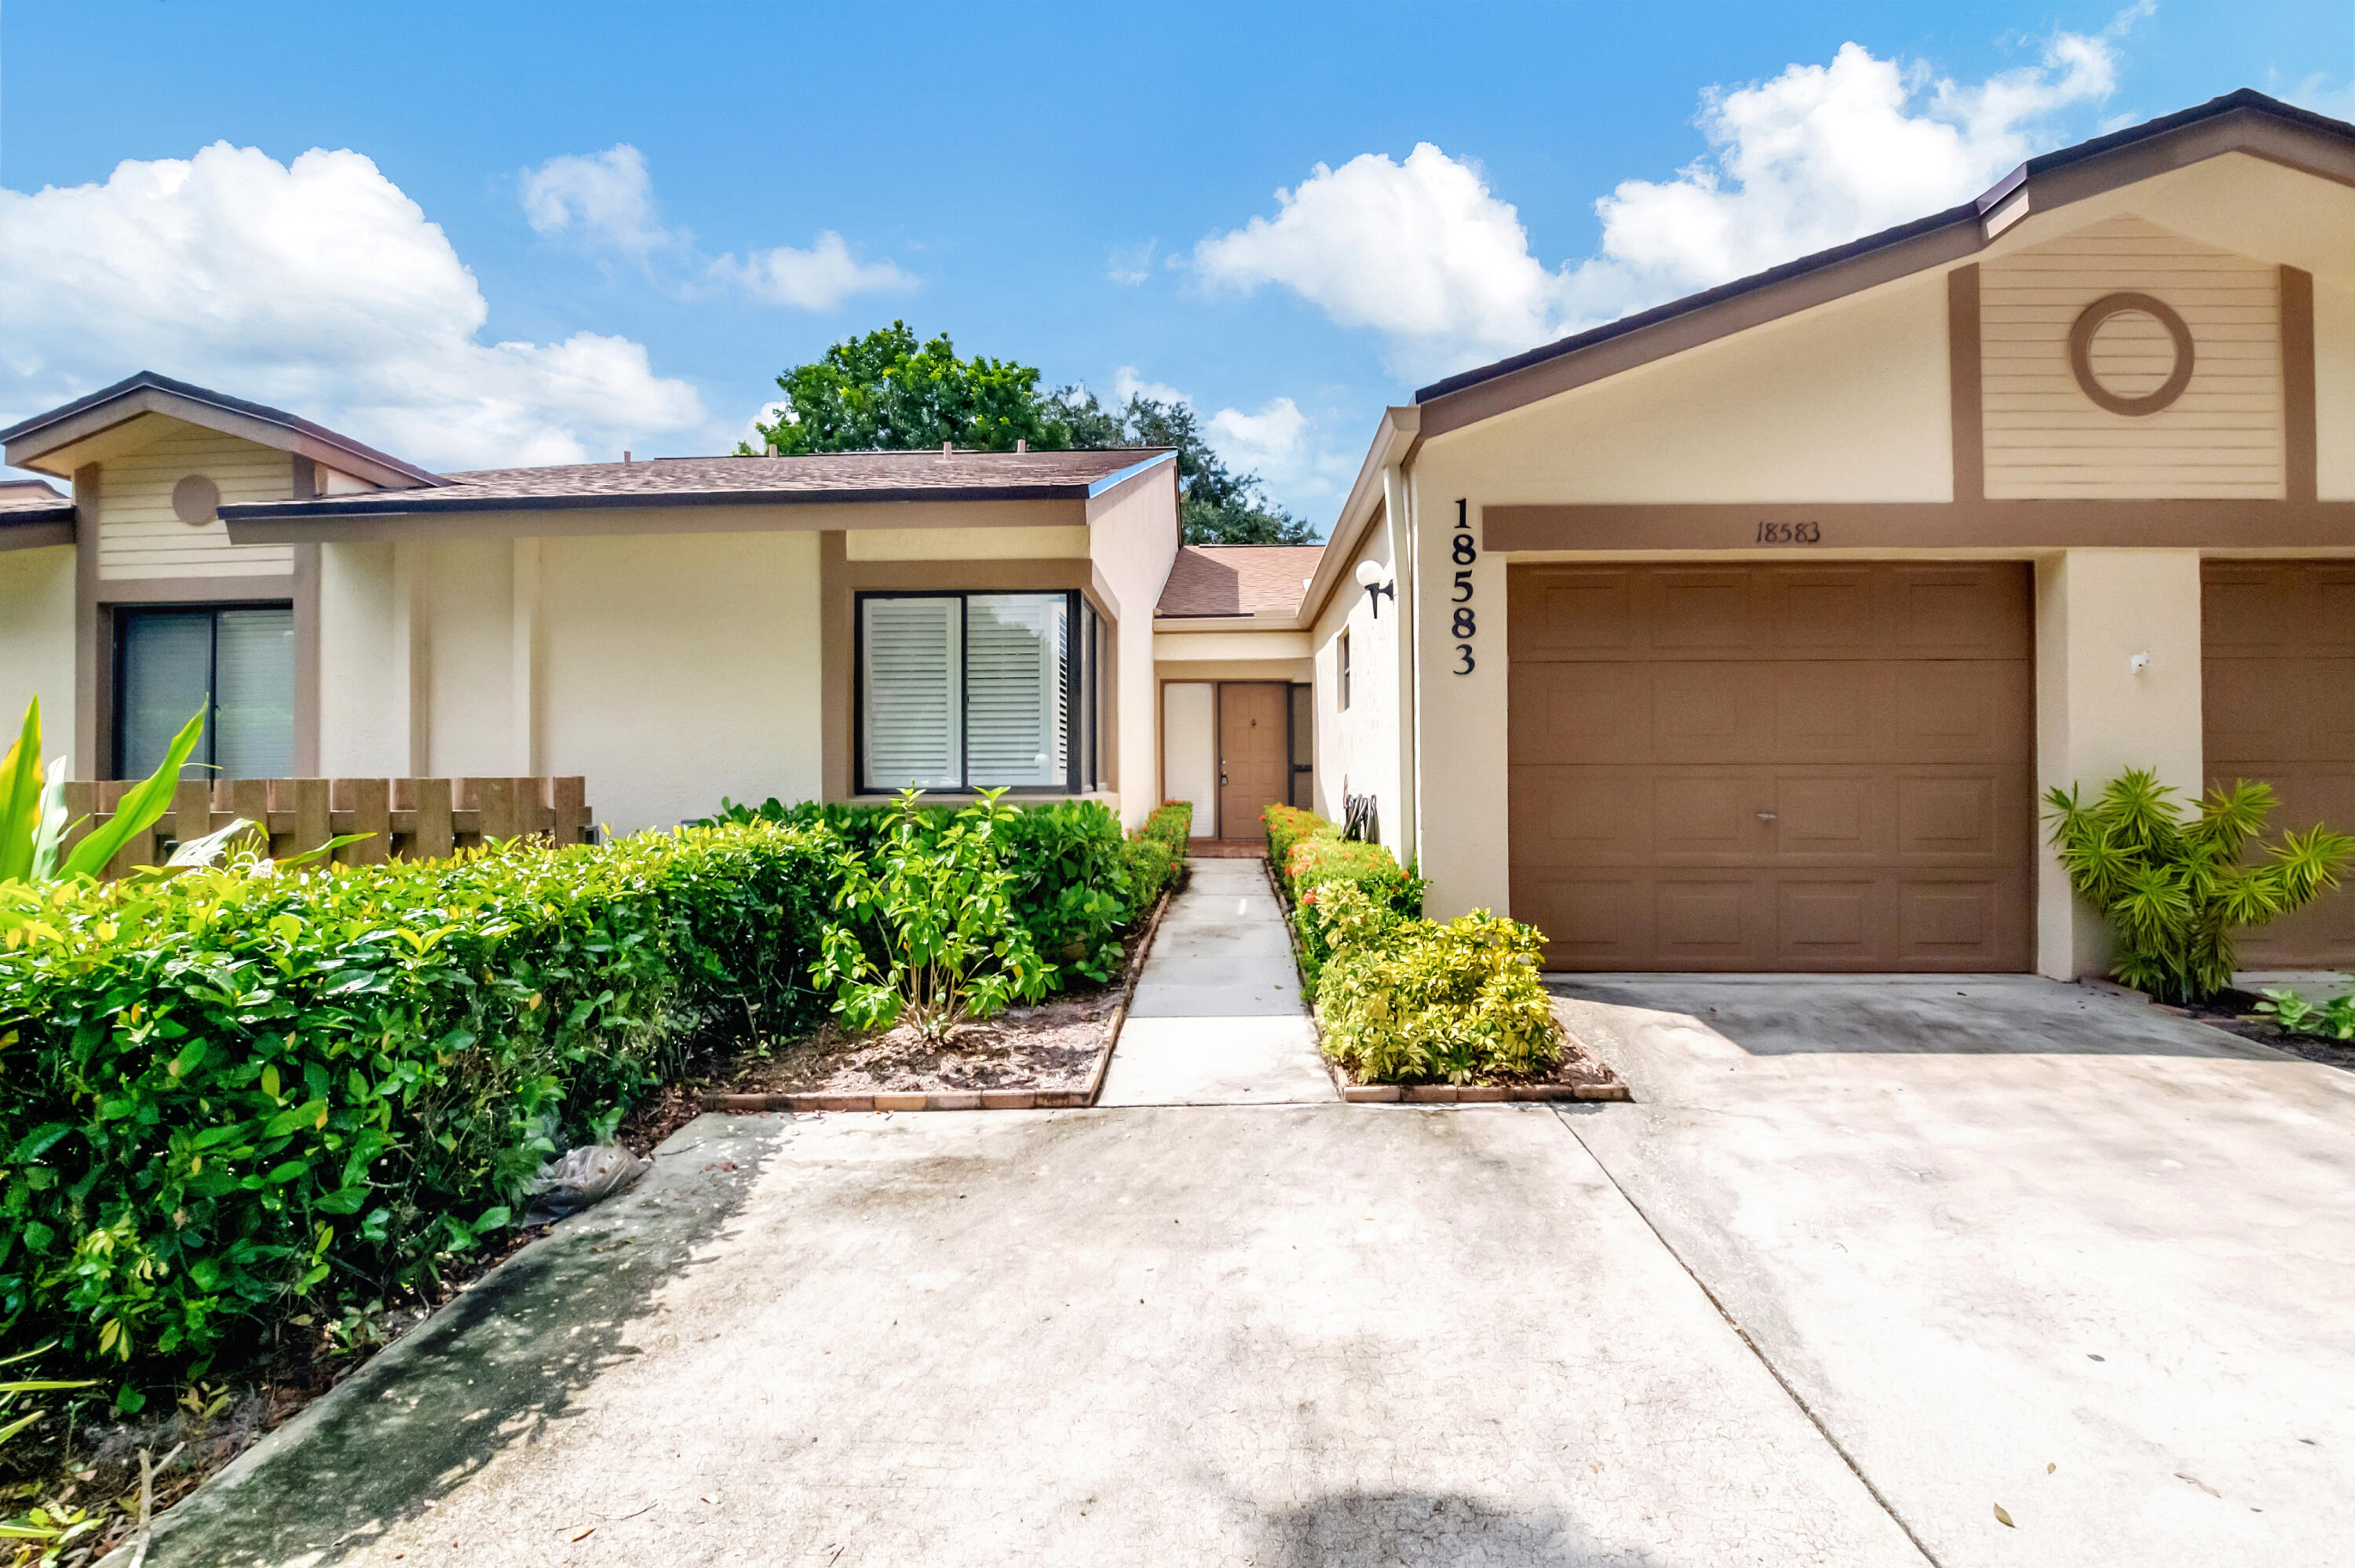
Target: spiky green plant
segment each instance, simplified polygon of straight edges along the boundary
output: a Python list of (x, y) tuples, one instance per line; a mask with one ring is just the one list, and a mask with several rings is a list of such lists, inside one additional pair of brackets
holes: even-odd
[(201, 706), (174, 740), (163, 763), (151, 777), (126, 792), (111, 818), (68, 852), (62, 842), (75, 824), (68, 822), (64, 801), (66, 758), (59, 758), (44, 770), (38, 697), (29, 704), (19, 737), (0, 758), (0, 881), (44, 882), (98, 874), (133, 835), (153, 825), (169, 808), (180, 771), (202, 735), (205, 714)]
[(2153, 768), (2136, 768), (2112, 780), (2091, 804), (2082, 803), (2078, 789), (2049, 790), (2045, 798), (2053, 842), (2077, 894), (2108, 919), (2118, 943), (2114, 971), (2119, 981), (2176, 1004), (2200, 1001), (2229, 986), (2235, 966), (2235, 934), (2295, 912), (2337, 884), (2355, 849), (2355, 840), (2320, 825), (2259, 845), (2275, 800), (2270, 785), (2244, 780), (2210, 790), (2189, 822)]

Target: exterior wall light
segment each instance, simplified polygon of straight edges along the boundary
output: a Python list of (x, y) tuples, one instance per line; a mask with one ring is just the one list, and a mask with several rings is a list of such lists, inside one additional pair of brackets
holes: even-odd
[(1370, 609), (1374, 619), (1379, 620), (1380, 596), (1388, 595), (1395, 601), (1395, 582), (1383, 582), (1384, 571), (1380, 565), (1371, 560), (1359, 562), (1355, 571), (1355, 580), (1367, 590)]

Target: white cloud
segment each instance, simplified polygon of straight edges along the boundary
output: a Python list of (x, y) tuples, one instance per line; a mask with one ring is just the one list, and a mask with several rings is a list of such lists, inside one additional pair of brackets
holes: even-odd
[(559, 343), (482, 342), (488, 304), (442, 229), (361, 154), (313, 150), (282, 165), (259, 150), (215, 143), (188, 160), (124, 161), (103, 185), (0, 193), (0, 397), (17, 418), (147, 368), (282, 407), (432, 467), (578, 461), (704, 429), (708, 416), (691, 384), (655, 376), (642, 344), (584, 331)]
[(1157, 239), (1150, 239), (1139, 245), (1115, 247), (1110, 253), (1106, 274), (1113, 282), (1124, 286), (1135, 286), (1147, 280), (1158, 245)]
[(652, 253), (679, 245), (683, 239), (656, 221), (651, 183), (643, 154), (633, 145), (619, 143), (599, 154), (558, 156), (521, 175), (520, 194), (527, 220), (536, 232), (548, 236), (570, 235), (591, 244), (609, 247), (643, 264)]
[(741, 262), (732, 251), (708, 261), (698, 260), (693, 234), (661, 224), (645, 155), (631, 144), (619, 143), (598, 154), (562, 154), (521, 174), (519, 192), (526, 217), (536, 233), (569, 238), (589, 249), (615, 251), (655, 276), (655, 258), (666, 255), (680, 269), (677, 276), (659, 280), (675, 293), (692, 296), (709, 283), (740, 291), (755, 301), (814, 312), (828, 311), (855, 294), (911, 289), (917, 281), (890, 261), (860, 263), (837, 231), (822, 231), (808, 249), (787, 247), (748, 250)]
[(862, 263), (854, 259), (841, 235), (830, 230), (822, 232), (808, 250), (784, 247), (750, 252), (741, 264), (732, 254), (722, 255), (707, 269), (710, 277), (741, 288), (755, 299), (814, 312), (828, 310), (858, 293), (911, 289), (917, 281), (890, 262)]
[(1184, 393), (1168, 385), (1144, 380), (1136, 367), (1124, 366), (1115, 369), (1114, 383), (1114, 398), (1116, 403), (1124, 405), (1133, 397), (1141, 396), (1148, 400), (1167, 404), (1191, 404), (1191, 399)]
[(2061, 33), (2045, 47), (2041, 62), (1965, 86), (1848, 43), (1828, 66), (1793, 65), (1767, 82), (1704, 93), (1700, 126), (1712, 150), (1666, 181), (1628, 180), (1594, 205), (1604, 230), (1596, 255), (1551, 270), (1533, 254), (1517, 208), (1496, 196), (1476, 164), (1420, 143), (1403, 163), (1367, 153), (1335, 170), (1320, 164), (1298, 188), (1276, 193), (1277, 213), (1199, 242), (1191, 260), (1209, 287), (1288, 287), (1344, 325), (1374, 328), (1389, 340), (1392, 366), (1404, 376), (1437, 374), (1534, 346), (1560, 334), (1928, 214), (1972, 196), (2055, 136), (2056, 116), (2110, 96), (2116, 82), (2115, 37), (2145, 9), (2138, 4), (2099, 37)]
[[(1327, 449), (1318, 441), (1316, 425), (1290, 397), (1276, 396), (1253, 412), (1224, 407), (1203, 418), (1201, 428), (1209, 446), (1235, 469), (1259, 473), (1269, 494), (1280, 503), (1314, 511), (1313, 503), (1337, 495), (1356, 472), (1356, 463), (1346, 452)], [(1124, 405), (1135, 395), (1163, 403), (1197, 408), (1189, 395), (1169, 385), (1145, 380), (1135, 366), (1118, 366), (1114, 376), (1114, 400)]]

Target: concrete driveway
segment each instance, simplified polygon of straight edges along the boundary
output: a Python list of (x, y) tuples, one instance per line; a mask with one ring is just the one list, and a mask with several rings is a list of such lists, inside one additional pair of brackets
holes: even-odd
[(1359, 1107), (1328, 1105), (698, 1120), (671, 1141), (640, 1189), (534, 1245), (164, 1519), (155, 1567), (233, 1564), (1901, 1564), (1921, 1561), (1899, 1530), (1546, 1107)]
[(1565, 1017), (1629, 1081), (1637, 1103), (1572, 1116), (1577, 1134), (1903, 1523), (1942, 1565), (2329, 1564), (2355, 1558), (2355, 1075), (2292, 1058), (2145, 1005), (2024, 978), (1845, 982), (1646, 976), (1561, 980)]

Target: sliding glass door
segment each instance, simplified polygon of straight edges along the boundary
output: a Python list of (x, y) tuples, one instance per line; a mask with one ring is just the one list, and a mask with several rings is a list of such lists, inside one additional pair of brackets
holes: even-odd
[(144, 778), (164, 761), (174, 736), (199, 708), (207, 714), (205, 731), (182, 776), (190, 779), (284, 778), (293, 772), (293, 623), (291, 605), (129, 608), (117, 611), (114, 751), (116, 778)]

